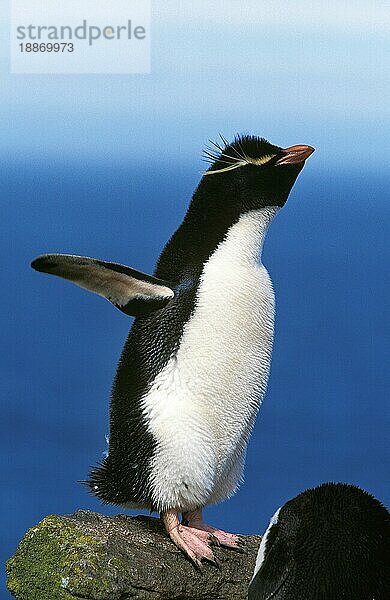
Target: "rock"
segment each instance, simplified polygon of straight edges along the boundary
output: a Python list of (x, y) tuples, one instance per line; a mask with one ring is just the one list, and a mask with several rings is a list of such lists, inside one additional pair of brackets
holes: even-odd
[(8, 589), (17, 600), (69, 600), (80, 598), (87, 600), (127, 600), (133, 598), (143, 600), (238, 600), (247, 598), (247, 590), (253, 571), (261, 536), (243, 536), (245, 553), (222, 548), (215, 548), (215, 554), (220, 563), (220, 568), (205, 563), (202, 571), (197, 570), (174, 545), (167, 536), (159, 519), (144, 516), (132, 517), (121, 515), (110, 517), (87, 511), (79, 511), (69, 516), (48, 516), (25, 534), (15, 554), (7, 563)]

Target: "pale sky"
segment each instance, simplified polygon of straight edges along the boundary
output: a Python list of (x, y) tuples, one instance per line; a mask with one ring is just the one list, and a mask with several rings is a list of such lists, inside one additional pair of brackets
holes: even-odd
[(208, 138), (215, 138), (220, 131), (228, 138), (240, 130), (266, 136), (278, 144), (310, 143), (321, 150), (316, 157), (320, 164), (338, 163), (345, 159), (356, 165), (376, 166), (378, 151), (382, 157), (389, 151), (390, 109), (390, 11), (386, 2), (321, 2), (203, 1), (194, 3), (171, 0), (159, 3), (154, 0), (152, 6), (152, 73), (148, 75), (9, 75), (8, 30), (8, 9), (2, 12), (0, 109), (3, 113), (0, 126), (0, 156), (45, 156), (138, 161), (154, 156), (154, 160), (193, 160), (199, 167), (201, 149)]

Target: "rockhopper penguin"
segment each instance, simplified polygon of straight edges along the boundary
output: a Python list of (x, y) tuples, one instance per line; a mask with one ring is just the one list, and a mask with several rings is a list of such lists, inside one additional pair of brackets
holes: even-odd
[(301, 493), (281, 507), (272, 518), (260, 545), (254, 574), (249, 590), (249, 600), (339, 600), (390, 600), (390, 514), (378, 500), (360, 488), (347, 484), (327, 483)]
[(65, 278), (106, 298), (125, 313), (136, 317), (123, 350), (113, 385), (110, 414), (109, 452), (103, 463), (91, 472), (89, 485), (93, 493), (106, 503), (158, 511), (172, 540), (198, 565), (202, 559), (214, 560), (210, 541), (233, 547), (238, 547), (238, 537), (206, 525), (202, 520), (202, 508), (231, 496), (236, 490), (242, 477), (247, 442), (266, 388), (270, 365), (274, 324), (274, 295), (269, 275), (260, 261), (263, 243), (270, 222), (284, 204), (297, 177), (313, 147), (300, 145), (283, 149), (255, 136), (237, 136), (232, 143), (215, 144), (204, 153), (211, 165), (202, 178), (182, 223), (163, 249), (152, 277), (122, 265), (79, 256), (47, 254), (39, 257), (32, 262), (33, 269)]

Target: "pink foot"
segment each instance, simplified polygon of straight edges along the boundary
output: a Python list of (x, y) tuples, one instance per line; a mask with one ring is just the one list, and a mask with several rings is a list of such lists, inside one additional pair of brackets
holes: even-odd
[(180, 523), (178, 516), (178, 512), (174, 510), (170, 510), (165, 512), (161, 513), (161, 517), (167, 532), (174, 544), (184, 552), (197, 567), (201, 568), (201, 560), (205, 559), (217, 565), (217, 563), (212, 550), (209, 545), (208, 534), (196, 535), (194, 529)]
[(229, 533), (210, 526), (203, 522), (202, 517), (202, 510), (197, 510), (192, 512), (183, 513), (183, 523), (199, 538), (206, 541), (210, 540), (215, 542), (219, 545), (231, 548), (240, 549), (239, 536), (235, 534)]

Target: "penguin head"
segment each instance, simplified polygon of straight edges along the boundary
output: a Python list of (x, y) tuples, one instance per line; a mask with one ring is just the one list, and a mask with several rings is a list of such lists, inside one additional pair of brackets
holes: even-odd
[[(167, 244), (159, 260), (156, 271), (162, 279), (181, 278), (201, 273), (204, 264), (226, 236), (231, 227), (251, 213), (261, 213), (253, 222), (259, 223), (259, 248), (260, 246), (260, 233), (265, 233), (269, 224), (277, 212), (285, 203), (293, 185), (307, 158), (314, 151), (313, 147), (300, 145), (284, 149), (271, 143), (260, 137), (244, 135), (236, 137), (230, 145), (223, 137), (221, 144), (211, 142), (212, 146), (205, 150), (204, 157), (211, 165), (205, 173), (195, 191), (182, 223)], [(241, 251), (238, 243), (237, 252)]]
[(298, 599), (323, 600), (336, 599), (351, 600), (383, 600), (390, 597), (390, 515), (384, 506), (370, 494), (352, 485), (329, 483), (307, 490), (288, 502), (275, 513), (260, 545), (255, 571), (249, 590), (249, 600), (294, 600)]
[(205, 192), (223, 210), (237, 210), (239, 214), (267, 207), (283, 207), (298, 175), (302, 169), (307, 158), (315, 151), (313, 147), (305, 145), (298, 145), (283, 149), (272, 144), (263, 138), (245, 135), (235, 137), (234, 141), (230, 144), (222, 137), (223, 145), (211, 142), (212, 146), (205, 150), (205, 159), (212, 163), (210, 167), (204, 174), (198, 190)]

